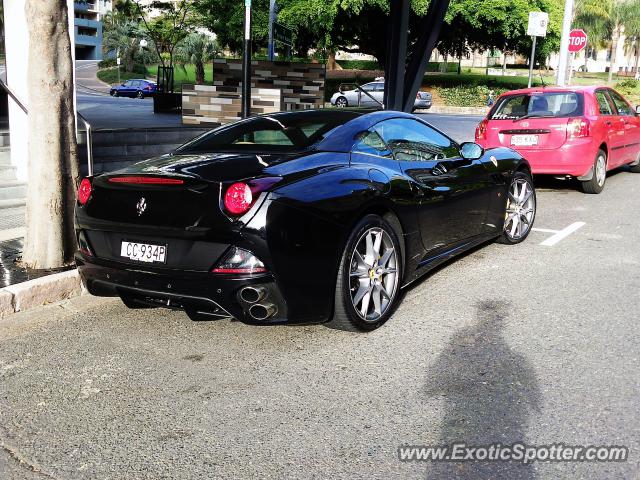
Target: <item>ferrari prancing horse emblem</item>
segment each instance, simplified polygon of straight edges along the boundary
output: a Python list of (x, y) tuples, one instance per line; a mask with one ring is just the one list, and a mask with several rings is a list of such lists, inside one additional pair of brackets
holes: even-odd
[(147, 207), (146, 199), (143, 196), (136, 205), (138, 216), (141, 216), (145, 211)]

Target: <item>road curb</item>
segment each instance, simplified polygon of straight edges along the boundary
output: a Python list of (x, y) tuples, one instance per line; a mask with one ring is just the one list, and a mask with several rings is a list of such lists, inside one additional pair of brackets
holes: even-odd
[(83, 291), (83, 286), (78, 271), (74, 269), (23, 282), (0, 289), (0, 316), (5, 316), (16, 312), (28, 310), (37, 307), (67, 299), (81, 295)]

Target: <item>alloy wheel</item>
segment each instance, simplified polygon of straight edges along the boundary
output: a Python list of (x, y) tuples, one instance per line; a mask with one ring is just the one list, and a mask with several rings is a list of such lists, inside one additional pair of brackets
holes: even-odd
[(532, 225), (535, 214), (536, 203), (533, 187), (526, 178), (515, 178), (510, 187), (506, 212), (506, 218), (504, 226), (504, 232), (511, 240), (515, 241), (520, 239), (527, 235)]
[(602, 187), (606, 180), (606, 160), (604, 155), (599, 155), (596, 161), (595, 171), (596, 179), (598, 186)]
[(367, 322), (374, 322), (381, 318), (392, 304), (398, 289), (398, 255), (390, 236), (383, 228), (375, 227), (366, 230), (356, 243), (351, 257), (350, 268), (350, 292), (353, 307), (359, 316)]
[(340, 98), (336, 99), (336, 106), (340, 108), (343, 108), (347, 106), (347, 102), (346, 98), (342, 97), (338, 97)]

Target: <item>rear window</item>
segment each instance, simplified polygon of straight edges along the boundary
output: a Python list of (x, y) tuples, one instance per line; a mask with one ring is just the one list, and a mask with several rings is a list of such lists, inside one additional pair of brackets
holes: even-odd
[(199, 137), (177, 149), (175, 153), (201, 153), (221, 151), (230, 152), (246, 151), (283, 152), (296, 152), (310, 147), (324, 138), (337, 127), (356, 117), (358, 114), (350, 113), (345, 111), (338, 114), (314, 115), (280, 114), (259, 116), (243, 121), (221, 127)]
[(489, 118), (498, 120), (509, 119), (513, 120), (525, 117), (566, 117), (579, 116), (583, 114), (583, 94), (574, 92), (547, 92), (541, 93), (511, 95), (502, 98), (498, 101)]

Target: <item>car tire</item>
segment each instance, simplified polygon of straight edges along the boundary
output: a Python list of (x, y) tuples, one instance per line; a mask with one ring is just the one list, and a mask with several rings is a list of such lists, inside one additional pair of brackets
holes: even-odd
[(341, 96), (337, 98), (335, 102), (335, 106), (339, 108), (344, 108), (349, 106), (346, 97), (342, 96)]
[(134, 297), (126, 295), (120, 295), (120, 299), (127, 308), (132, 309), (144, 309), (157, 308), (153, 306), (138, 300)]
[(110, 92), (110, 96), (114, 97), (115, 95), (116, 97), (117, 92), (115, 90), (111, 90)]
[(142, 91), (138, 91), (136, 97), (139, 99), (144, 99), (145, 97), (144, 93)]
[(592, 177), (590, 180), (581, 182), (581, 187), (583, 192), (589, 194), (598, 194), (603, 191), (606, 181), (607, 154), (603, 150), (599, 150), (594, 161), (594, 169)]
[[(398, 234), (386, 220), (376, 215), (368, 215), (359, 221), (349, 236), (342, 254), (336, 281), (333, 317), (327, 325), (331, 328), (350, 331), (372, 331), (384, 324), (392, 314), (399, 298), (402, 275), (402, 253)], [(351, 273), (362, 273), (358, 277)]]
[(633, 173), (640, 173), (640, 154), (638, 154), (638, 157), (635, 163), (630, 165), (629, 166), (629, 171)]
[(511, 180), (507, 196), (507, 203), (505, 213), (505, 219), (502, 233), (498, 240), (499, 243), (510, 245), (514, 245), (522, 242), (529, 236), (535, 220), (537, 202), (535, 190), (531, 174), (525, 171), (517, 171), (513, 176)]

